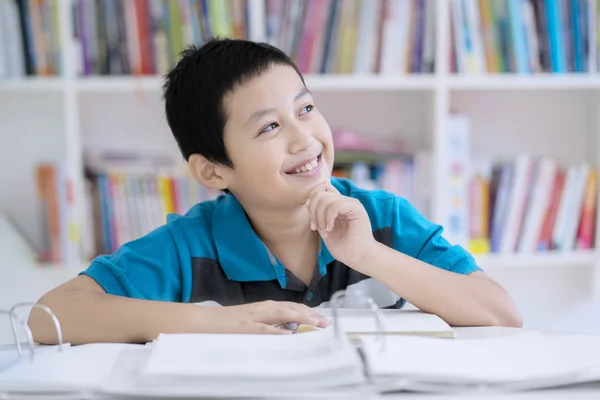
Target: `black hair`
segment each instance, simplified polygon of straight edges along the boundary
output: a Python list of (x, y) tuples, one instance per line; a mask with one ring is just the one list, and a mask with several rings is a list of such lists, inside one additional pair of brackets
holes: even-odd
[(166, 76), (163, 88), (167, 121), (186, 162), (192, 154), (197, 153), (214, 162), (233, 168), (233, 164), (228, 156), (223, 139), (223, 132), (227, 117), (224, 102), (225, 96), (237, 86), (265, 72), (273, 65), (287, 65), (295, 69), (304, 84), (304, 80), (296, 65), (283, 51), (269, 44), (236, 39), (224, 39), (212, 38), (200, 47), (190, 46), (184, 50), (178, 63)]

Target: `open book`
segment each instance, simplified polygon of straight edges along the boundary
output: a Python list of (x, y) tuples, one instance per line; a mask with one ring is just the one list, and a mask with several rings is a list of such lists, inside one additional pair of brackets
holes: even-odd
[[(383, 329), (386, 334), (398, 334), (416, 336), (424, 336), (442, 338), (454, 338), (454, 331), (445, 321), (436, 315), (422, 312), (418, 310), (406, 310), (384, 309), (379, 311), (383, 317)], [(368, 309), (354, 309), (342, 308), (338, 310), (338, 317), (342, 330), (353, 337), (357, 335), (365, 335), (377, 333), (378, 329), (372, 311)], [(332, 316), (332, 309), (318, 309), (318, 311), (328, 316)]]
[(386, 335), (383, 348), (376, 335), (359, 335), (360, 344), (352, 344), (344, 334), (337, 338), (330, 327), (322, 330), (297, 335), (252, 335), (176, 334), (162, 335), (151, 345), (96, 344), (66, 347), (62, 353), (51, 347), (38, 352), (32, 362), (27, 357), (13, 365), (5, 364), (0, 374), (0, 395), (19, 393), (89, 396), (97, 394), (115, 396), (200, 398), (205, 397), (260, 397), (277, 394), (308, 397), (314, 393), (331, 393), (329, 397), (362, 398), (373, 392), (405, 390), (433, 392), (508, 391), (527, 390), (600, 380), (600, 338), (591, 336), (557, 335), (546, 336), (535, 333), (519, 334), (497, 338), (453, 340), (402, 335)]
[(182, 397), (254, 397), (271, 396), (278, 393), (285, 397), (291, 393), (311, 395), (316, 391), (337, 394), (342, 391), (348, 394), (347, 399), (358, 393), (372, 392), (373, 388), (367, 387), (361, 357), (347, 338), (336, 339), (332, 329), (324, 329), (301, 334), (284, 335), (228, 334), (169, 334), (161, 335), (143, 351), (130, 351), (124, 354), (104, 388), (102, 393), (115, 396)]
[(388, 391), (463, 392), (488, 390), (494, 392), (527, 390), (600, 380), (600, 338), (592, 338), (544, 336), (538, 333), (525, 333), (497, 338), (456, 340), (400, 335), (386, 335), (383, 348), (375, 335), (360, 335), (361, 346), (355, 348), (343, 339), (341, 343), (333, 336), (331, 327), (303, 334), (278, 336), (240, 335), (161, 335), (151, 348), (129, 354), (115, 370), (104, 389), (105, 393), (113, 395), (129, 395), (195, 397), (205, 396), (258, 397), (265, 395), (293, 393), (298, 395), (317, 390), (334, 394), (344, 393), (349, 394)]

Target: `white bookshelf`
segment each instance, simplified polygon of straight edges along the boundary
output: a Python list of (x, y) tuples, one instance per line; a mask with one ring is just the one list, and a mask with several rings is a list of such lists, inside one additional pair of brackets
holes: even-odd
[(534, 254), (519, 254), (513, 255), (495, 254), (475, 255), (477, 262), (487, 270), (493, 272), (499, 269), (535, 269), (533, 270), (556, 268), (572, 268), (576, 267), (593, 268), (597, 261), (597, 253), (594, 251), (576, 251), (567, 254), (553, 253), (553, 252)]
[[(430, 186), (432, 191), (432, 220), (443, 220), (445, 198), (440, 189), (443, 166), (436, 162), (443, 149), (442, 141), (449, 111), (464, 113), (471, 119), (472, 153), (476, 156), (513, 158), (520, 152), (551, 155), (564, 162), (587, 161), (595, 165), (600, 164), (600, 121), (595, 117), (600, 111), (600, 75), (450, 75), (446, 61), (449, 53), (448, 26), (449, 2), (437, 1), (436, 70), (432, 75), (358, 75), (306, 76), (306, 83), (331, 126), (345, 125), (361, 134), (371, 133), (384, 137), (400, 135), (417, 150), (427, 149), (433, 151), (434, 165)], [(75, 183), (79, 222), (84, 223), (82, 204), (83, 192), (82, 159), (85, 148), (132, 148), (153, 151), (168, 150), (177, 156), (177, 149), (166, 124), (161, 98), (161, 77), (77, 77), (76, 72), (76, 51), (71, 40), (70, 0), (61, 3), (60, 24), (63, 53), (64, 76), (54, 78), (34, 78), (0, 81), (0, 186), (5, 193), (0, 198), (0, 211), (7, 211), (38, 244), (42, 234), (35, 196), (33, 166), (40, 161), (59, 156), (67, 157), (69, 172)], [(591, 251), (562, 254), (522, 255), (489, 255), (476, 257), (483, 268), (501, 276), (501, 282), (520, 291), (512, 293), (518, 304), (526, 304), (531, 294), (523, 290), (521, 272), (533, 273), (538, 281), (559, 279), (568, 289), (562, 298), (553, 284), (547, 285), (548, 293), (536, 286), (534, 296), (547, 296), (551, 308), (557, 300), (563, 307), (586, 297), (600, 295), (600, 253)], [(260, 26), (265, 18), (260, 13), (262, 0), (250, 0), (253, 11), (252, 39), (263, 40)], [(83, 260), (71, 267), (74, 276), (85, 264)]]
[(447, 82), (448, 90), (455, 91), (484, 91), (499, 90), (503, 91), (522, 90), (534, 90), (545, 91), (552, 90), (598, 91), (600, 90), (600, 75), (596, 76), (588, 74), (534, 74), (526, 75), (508, 74), (502, 75), (483, 74), (475, 76), (455, 76), (449, 77)]

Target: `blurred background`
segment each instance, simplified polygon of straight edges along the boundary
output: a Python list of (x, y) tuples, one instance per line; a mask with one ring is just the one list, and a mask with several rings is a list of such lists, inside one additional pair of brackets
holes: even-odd
[[(427, 217), (444, 226), (447, 239), (472, 251), (482, 268), (508, 289), (523, 314), (525, 327), (540, 329), (550, 327), (583, 302), (595, 299), (600, 292), (597, 222), (598, 191), (597, 168), (600, 155), (599, 0), (0, 0), (0, 309), (22, 301), (35, 301), (46, 291), (75, 276), (98, 254), (105, 254), (161, 225), (169, 212), (185, 213), (192, 204), (217, 196), (191, 180), (166, 123), (161, 96), (162, 76), (175, 64), (182, 49), (216, 35), (269, 42), (287, 52), (298, 65), (334, 133), (336, 151), (335, 175), (348, 177), (361, 187), (386, 189), (409, 199)], [(0, 325), (0, 343), (7, 341), (8, 328)]]

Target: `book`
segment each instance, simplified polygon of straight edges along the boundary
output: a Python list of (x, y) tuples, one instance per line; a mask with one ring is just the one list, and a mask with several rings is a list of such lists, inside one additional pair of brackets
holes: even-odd
[(399, 336), (387, 336), (384, 351), (380, 350), (380, 345), (375, 338), (363, 338), (365, 351), (368, 355), (372, 374), (379, 377), (388, 376), (404, 377), (408, 382), (430, 385), (430, 390), (436, 387), (440, 390), (450, 385), (456, 390), (464, 390), (468, 387), (505, 391), (555, 387), (571, 383), (598, 380), (600, 363), (593, 358), (598, 357), (600, 338), (591, 336), (585, 337), (574, 335), (545, 335), (536, 331), (532, 331), (500, 337), (465, 340), (442, 340), (430, 338)]
[[(454, 330), (441, 318), (437, 315), (423, 312), (419, 310), (407, 310), (383, 309), (379, 311), (383, 317), (383, 332), (387, 335), (399, 335), (422, 336), (441, 338), (455, 338)], [(342, 330), (351, 337), (356, 337), (362, 335), (373, 335), (378, 333), (378, 328), (371, 310), (367, 309), (348, 309), (344, 308), (338, 310), (338, 317)], [(318, 310), (326, 315), (332, 315), (332, 310), (328, 309), (320, 310)]]
[[(600, 338), (592, 336), (566, 335), (544, 335), (538, 332), (525, 332), (501, 337), (455, 340), (395, 335), (386, 335), (384, 345), (374, 336), (360, 336), (360, 345), (353, 347), (343, 343), (327, 328), (320, 331), (303, 334), (278, 336), (189, 334), (185, 335), (161, 335), (152, 347), (124, 350), (123, 357), (102, 389), (102, 393), (115, 396), (175, 396), (179, 398), (218, 397), (284, 397), (292, 392), (294, 396), (308, 397), (313, 393), (365, 398), (367, 394), (390, 393), (403, 391), (469, 393), (517, 391), (550, 388), (579, 383), (600, 381)], [(359, 376), (360, 368), (364, 368), (366, 379)], [(361, 352), (364, 365), (355, 355)]]
[[(302, 334), (278, 335), (189, 333), (185, 334), (159, 334), (156, 340), (146, 345), (108, 343), (98, 343), (74, 346), (61, 342), (60, 346), (34, 346), (29, 334), (29, 346), (21, 355), (12, 347), (0, 346), (0, 398), (45, 396), (54, 398), (125, 397), (165, 397), (172, 398), (227, 397), (250, 398), (292, 395), (305, 398), (317, 394), (347, 398), (368, 398), (374, 395), (399, 391), (470, 393), (517, 391), (557, 387), (584, 382), (600, 382), (600, 337), (568, 334), (543, 335), (537, 332), (524, 332), (499, 337), (455, 340), (392, 334), (378, 335), (362, 334), (351, 340), (334, 326)], [(19, 319), (22, 329), (28, 330), (25, 321)]]
[(307, 386), (318, 387), (333, 387), (359, 384), (365, 381), (359, 356), (352, 348), (350, 341), (342, 337), (336, 339), (331, 328), (306, 333), (291, 335), (219, 334), (160, 334), (153, 344), (151, 353), (145, 365), (139, 372), (139, 383), (151, 386), (165, 386), (170, 385), (196, 387), (226, 384), (233, 379), (240, 385), (257, 389), (265, 385), (274, 388), (293, 390), (301, 390)]

